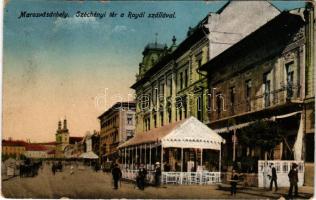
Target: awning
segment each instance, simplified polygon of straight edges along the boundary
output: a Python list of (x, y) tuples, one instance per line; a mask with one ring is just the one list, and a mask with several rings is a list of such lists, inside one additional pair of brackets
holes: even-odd
[(235, 129), (240, 129), (250, 125), (251, 124), (255, 122), (253, 121), (251, 122), (243, 123), (236, 125), (234, 125), (222, 128), (216, 129), (213, 130), (217, 133), (222, 133), (231, 131)]
[(299, 114), (303, 112), (301, 111), (296, 111), (298, 112), (294, 112), (283, 115), (275, 116), (271, 118), (272, 120), (286, 118), (293, 116), (297, 114)]
[(157, 128), (149, 131), (145, 133), (138, 134), (133, 138), (119, 146), (119, 148), (122, 148), (130, 146), (134, 146), (149, 143), (160, 143), (165, 148), (171, 147), (180, 148), (190, 148), (211, 149), (220, 150), (222, 141), (224, 143), (224, 139), (214, 131), (198, 120), (194, 116), (159, 128)]
[(79, 156), (80, 158), (91, 159), (98, 159), (99, 158), (94, 152), (90, 151), (91, 152), (87, 152), (83, 153)]
[[(256, 121), (250, 121), (252, 122), (240, 123), (242, 124), (232, 125), (230, 126), (217, 129), (215, 129), (213, 130), (217, 133), (221, 133), (228, 132), (234, 130), (240, 129), (250, 125), (254, 123)], [(301, 111), (296, 111), (298, 112), (294, 112), (282, 115), (275, 116), (268, 118), (263, 119), (263, 120), (267, 120), (274, 121), (277, 119), (281, 119), (290, 117), (301, 113)]]

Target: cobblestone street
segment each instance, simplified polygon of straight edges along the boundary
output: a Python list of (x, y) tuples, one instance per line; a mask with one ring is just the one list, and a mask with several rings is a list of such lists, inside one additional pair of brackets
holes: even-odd
[[(2, 193), (4, 197), (11, 198), (60, 198), (64, 197), (71, 198), (143, 198), (141, 199), (150, 198), (175, 198), (179, 199), (188, 198), (192, 199), (201, 198), (205, 199), (216, 198), (226, 199), (231, 198), (229, 191), (218, 190), (216, 185), (212, 186), (186, 185), (169, 185), (158, 188), (147, 186), (144, 191), (136, 189), (133, 183), (122, 181), (121, 186), (122, 187), (117, 190), (112, 189), (112, 182), (110, 174), (99, 172), (95, 172), (89, 168), (81, 169), (75, 169), (75, 173), (71, 176), (69, 166), (65, 167), (63, 172), (57, 172), (55, 176), (52, 173), (49, 166), (45, 166), (43, 170), (39, 172), (39, 176), (32, 178), (25, 178), (15, 177), (2, 182)], [(259, 189), (245, 190), (238, 192), (236, 198), (246, 198), (250, 199), (267, 198), (278, 198), (286, 193), (287, 189), (285, 188), (276, 193), (263, 191)], [(312, 188), (304, 192), (305, 196), (300, 196), (306, 198), (311, 197)]]

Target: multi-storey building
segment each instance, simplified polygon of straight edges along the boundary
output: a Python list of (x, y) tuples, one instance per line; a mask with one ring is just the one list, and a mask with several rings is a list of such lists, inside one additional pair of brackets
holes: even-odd
[(168, 124), (193, 116), (205, 123), (209, 123), (208, 106), (208, 93), (206, 74), (198, 69), (209, 60), (217, 55), (252, 32), (277, 15), (279, 12), (273, 5), (264, 1), (260, 2), (242, 1), (244, 2), (230, 1), (215, 13), (210, 13), (193, 28), (189, 28), (186, 39), (176, 46), (176, 38), (173, 36), (172, 43), (169, 49), (166, 45), (155, 43), (151, 43), (146, 46), (143, 52), (143, 60), (139, 65), (139, 70), (136, 83), (131, 86), (136, 92), (137, 105), (136, 112), (137, 127), (136, 129), (138, 134)]
[(28, 143), (24, 141), (16, 140), (8, 139), (10, 140), (2, 140), (2, 157), (12, 157), (17, 158), (24, 154), (25, 150), (25, 148)]
[(103, 161), (116, 159), (118, 156), (117, 146), (121, 144), (134, 136), (135, 130), (135, 102), (119, 102), (115, 104), (101, 115), (97, 118), (100, 120), (100, 128), (101, 126), (100, 135), (100, 157)]
[(46, 147), (44, 145), (34, 144), (27, 144), (25, 150), (24, 155), (29, 158), (36, 159), (48, 158), (49, 157), (48, 154), (50, 150)]
[[(241, 161), (245, 156), (264, 160), (264, 151), (256, 147), (251, 149), (247, 146), (238, 144), (238, 137), (241, 129), (260, 119), (277, 121), (278, 129), (285, 132), (280, 143), (274, 149), (267, 159), (300, 160), (314, 163), (314, 67), (315, 59), (314, 50), (315, 18), (314, 9), (309, 3), (306, 8), (295, 11), (282, 13), (234, 45), (217, 55), (200, 69), (208, 71), (208, 87), (211, 92), (210, 99), (210, 121), (209, 126), (221, 134), (227, 140), (223, 153), (224, 161)], [(305, 169), (307, 174), (312, 174), (312, 170)], [(305, 178), (306, 183), (309, 180)]]

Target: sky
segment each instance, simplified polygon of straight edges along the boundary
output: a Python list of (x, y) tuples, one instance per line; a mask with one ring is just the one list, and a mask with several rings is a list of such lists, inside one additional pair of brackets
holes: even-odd
[[(3, 138), (26, 139), (33, 141), (54, 141), (58, 120), (67, 118), (71, 136), (83, 136), (86, 132), (100, 129), (98, 117), (116, 101), (125, 100), (132, 100), (133, 90), (129, 88), (136, 80), (135, 75), (138, 71), (138, 66), (142, 58), (142, 51), (147, 43), (157, 41), (161, 43), (171, 44), (172, 35), (176, 35), (177, 44), (184, 40), (189, 26), (193, 27), (210, 12), (215, 12), (224, 5), (225, 1), (200, 2), (186, 1), (158, 1), (142, 2), (74, 1), (40, 0), (9, 0), (4, 8), (3, 57), (3, 117), (2, 132)], [(75, 17), (77, 11), (108, 13), (114, 11), (118, 13), (153, 13), (158, 12), (175, 13), (176, 18), (168, 19), (150, 19), (146, 18), (132, 19), (127, 17), (103, 18), (88, 17), (84, 18)], [(65, 12), (69, 14), (68, 18), (18, 18), (23, 11), (30, 12), (48, 12), (52, 11)], [(302, 6), (302, 2), (293, 2), (276, 1), (272, 3), (281, 10), (296, 8)]]

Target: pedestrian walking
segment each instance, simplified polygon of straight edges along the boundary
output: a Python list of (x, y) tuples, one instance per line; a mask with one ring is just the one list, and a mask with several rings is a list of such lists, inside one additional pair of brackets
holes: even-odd
[(120, 180), (122, 176), (122, 174), (121, 169), (120, 169), (118, 164), (115, 164), (113, 165), (112, 174), (114, 185), (114, 189), (118, 189), (118, 183)]
[(156, 162), (155, 171), (155, 184), (156, 186), (160, 186), (161, 176), (161, 170), (160, 163), (158, 162)]
[(297, 197), (298, 195), (298, 174), (297, 165), (298, 164), (294, 163), (292, 164), (292, 168), (288, 174), (290, 185), (289, 191), (288, 193), (288, 197), (291, 198), (293, 193), (293, 187), (295, 191), (294, 193), (294, 197)]
[(56, 166), (54, 162), (52, 165), (52, 172), (54, 176), (56, 172)]
[(73, 164), (71, 164), (70, 169), (70, 173), (71, 175), (74, 174), (74, 169)]
[(236, 170), (232, 170), (231, 183), (231, 194), (232, 196), (236, 196), (237, 188), (238, 176), (235, 171)]
[(275, 191), (279, 190), (278, 189), (277, 182), (277, 176), (276, 169), (273, 164), (274, 163), (270, 164), (271, 171), (271, 175), (270, 180), (271, 178), (270, 183), (270, 189), (272, 192), (273, 181), (275, 185)]
[(138, 188), (142, 190), (144, 190), (145, 185), (145, 181), (147, 174), (147, 170), (145, 169), (143, 164), (140, 164), (140, 166), (136, 180)]

